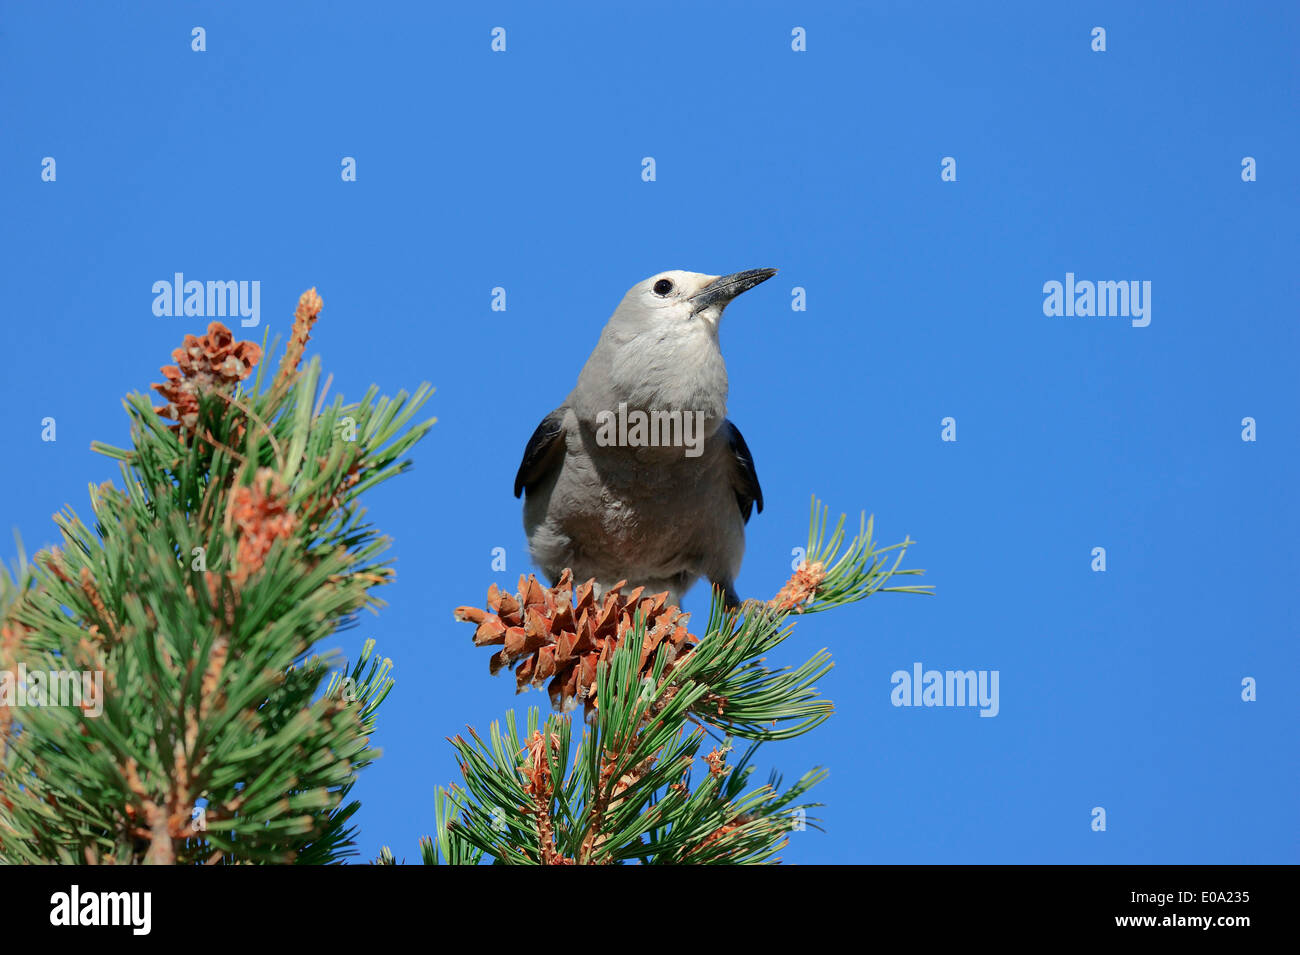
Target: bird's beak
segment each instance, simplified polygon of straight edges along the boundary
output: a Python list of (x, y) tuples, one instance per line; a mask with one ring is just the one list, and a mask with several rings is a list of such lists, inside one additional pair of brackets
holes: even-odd
[(738, 295), (754, 287), (776, 274), (777, 270), (772, 268), (758, 268), (739, 272), (716, 278), (689, 299), (697, 312), (711, 306), (723, 307)]

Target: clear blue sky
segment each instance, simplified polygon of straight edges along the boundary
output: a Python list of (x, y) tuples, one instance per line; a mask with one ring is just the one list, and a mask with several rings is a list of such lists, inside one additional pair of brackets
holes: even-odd
[[(66, 503), (87, 511), (87, 483), (118, 477), (89, 441), (127, 442), (122, 394), (146, 388), (184, 332), (202, 332), (207, 319), (155, 317), (151, 284), (181, 271), (191, 278), (260, 280), (262, 321), (283, 334), (300, 291), (316, 285), (327, 303), (312, 345), (346, 396), (434, 383), (437, 426), (416, 451), (416, 469), (371, 495), (370, 518), (395, 537), (398, 575), (383, 613), (337, 639), (351, 656), (367, 636), (396, 661), (397, 688), (381, 711), (382, 760), (362, 776), (361, 851), (417, 858), (416, 838), (433, 828), (432, 789), (457, 777), (446, 737), (545, 696), (516, 697), (450, 612), (530, 568), (512, 478), (528, 435), (569, 390), (605, 319), (629, 286), (658, 270), (782, 269), (730, 309), (721, 329), (731, 380), (730, 412), (753, 449), (768, 508), (751, 521), (741, 594), (766, 597), (783, 583), (814, 492), (838, 511), (870, 510), (886, 543), (910, 534), (937, 597), (885, 596), (801, 623), (787, 663), (828, 645), (838, 665), (821, 687), (838, 705), (832, 722), (801, 740), (768, 746), (760, 774), (827, 765), (825, 833), (797, 833), (784, 857), (793, 862), (1021, 862), (1162, 863), (1297, 862), (1297, 391), (1297, 8), (1293, 3), (1011, 4), (547, 4), (201, 3), (6, 3), (0, 13), (0, 321), (7, 359), (0, 381), (0, 521), (34, 549), (57, 540), (50, 515)], [(919, 661), (927, 668), (999, 670), (1001, 712), (891, 706), (891, 673)], [(1080, 279), (1151, 281), (1151, 322), (1043, 315), (1044, 282)], [(506, 547), (509, 574), (492, 573), (491, 548)], [(356, 157), (358, 182), (340, 181), (342, 157)], [(57, 418), (57, 442), (40, 441), (42, 417)], [(957, 159), (957, 182), (940, 181), (941, 158)], [(507, 288), (507, 312), (490, 310), (492, 287)], [(807, 312), (790, 310), (792, 287), (807, 288)], [(192, 27), (206, 28), (207, 52), (190, 51)], [(489, 50), (495, 26), (507, 28), (507, 52)], [(657, 159), (657, 182), (641, 181), (642, 157)], [(807, 28), (807, 52), (791, 51), (793, 27)], [(1107, 29), (1105, 53), (1090, 50), (1092, 27)], [(1107, 831), (1090, 830), (1093, 806), (1106, 808)], [(1241, 701), (1244, 677), (1258, 680), (1258, 701)], [(44, 156), (56, 158), (57, 181), (40, 181)], [(1240, 440), (1245, 416), (1257, 419), (1258, 441)], [(1258, 181), (1241, 181), (1244, 156), (1256, 158)], [(1107, 572), (1091, 571), (1096, 546), (1107, 548)], [(956, 443), (939, 439), (946, 416), (957, 421)]]

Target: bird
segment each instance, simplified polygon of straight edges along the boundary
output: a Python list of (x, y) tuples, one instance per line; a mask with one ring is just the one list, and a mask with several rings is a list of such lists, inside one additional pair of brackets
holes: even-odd
[(744, 554), (746, 526), (755, 508), (762, 513), (763, 496), (752, 455), (739, 429), (727, 417), (728, 378), (718, 333), (724, 310), (737, 296), (774, 276), (776, 269), (761, 267), (719, 276), (671, 269), (632, 285), (608, 321), (567, 398), (541, 421), (527, 443), (514, 483), (514, 497), (524, 496), (523, 519), (532, 561), (556, 584), (565, 568), (579, 581), (595, 579), (597, 596), (623, 581), (653, 594), (667, 591), (669, 603), (680, 606), (683, 595), (701, 576), (721, 591), (728, 609), (741, 604), (735, 585)]

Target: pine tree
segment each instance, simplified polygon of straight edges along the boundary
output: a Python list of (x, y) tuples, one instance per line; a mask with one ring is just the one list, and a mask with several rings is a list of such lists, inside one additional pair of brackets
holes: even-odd
[[(303, 365), (304, 348), (323, 304), (314, 289), (302, 295), (278, 370), (264, 388), (264, 343), (240, 342), (218, 321), (201, 337), (187, 335), (155, 388), (166, 402), (156, 409), (144, 394), (127, 397), (132, 447), (91, 446), (119, 462), (123, 484), (91, 487), (91, 524), (68, 508), (55, 517), (63, 542), (0, 574), (0, 863), (329, 863), (356, 856), (353, 789), (358, 773), (379, 755), (369, 745), (379, 706), (392, 688), (391, 665), (368, 641), (350, 669), (319, 645), (381, 603), (372, 591), (393, 579), (385, 538), (363, 520), (360, 495), (410, 466), (407, 454), (434, 422), (412, 423), (432, 389), (385, 398), (373, 387), (355, 404), (332, 398), (317, 359)], [(865, 516), (851, 542), (814, 499), (806, 559), (774, 599), (727, 611), (716, 593), (701, 637), (690, 632), (688, 615), (658, 596), (620, 585), (601, 593), (566, 574), (552, 588), (523, 577), (516, 595), (489, 588), (486, 609), (461, 607), (454, 616), (475, 625), (474, 643), (495, 648), (489, 671), (513, 670), (517, 689), (546, 686), (554, 714), (507, 712), (504, 727), (451, 740), (464, 783), (434, 792), (436, 832), (419, 844), (425, 863), (478, 864), (738, 863), (774, 861), (792, 829), (816, 825), (805, 797), (826, 771), (814, 768), (786, 787), (778, 775), (753, 785), (759, 745), (808, 733), (831, 716), (832, 706), (815, 688), (832, 663), (824, 649), (796, 668), (770, 668), (766, 656), (792, 636), (794, 619), (886, 592), (927, 593), (928, 587), (890, 582), (922, 571), (900, 567), (910, 541), (878, 549)], [(386, 847), (378, 862), (397, 861)]]
[(371, 641), (346, 674), (333, 654), (314, 655), (318, 644), (380, 602), (372, 592), (395, 574), (383, 557), (388, 541), (362, 520), (359, 496), (408, 467), (407, 453), (434, 422), (411, 423), (432, 390), (381, 398), (373, 386), (356, 404), (328, 398), (317, 359), (302, 366), (304, 347), (323, 304), (313, 289), (302, 296), (278, 371), (263, 388), (264, 343), (240, 342), (218, 321), (201, 337), (187, 335), (155, 388), (167, 402), (156, 410), (144, 394), (128, 396), (132, 448), (92, 447), (120, 462), (122, 485), (91, 487), (91, 524), (69, 509), (55, 516), (63, 542), (0, 578), (0, 862), (326, 863), (353, 855), (355, 802), (347, 798), (359, 772), (378, 755), (369, 745), (378, 707), (393, 685), (390, 661), (377, 658)]
[[(737, 612), (724, 609), (721, 592), (715, 592), (703, 638), (688, 632), (689, 616), (666, 604), (667, 594), (645, 596), (640, 588), (624, 593), (622, 583), (597, 597), (591, 581), (575, 586), (567, 571), (552, 589), (526, 576), (513, 596), (490, 587), (486, 609), (459, 607), (455, 618), (475, 624), (475, 644), (502, 647), (490, 660), (491, 673), (513, 666), (518, 690), (545, 685), (555, 712), (542, 721), (538, 708), (529, 708), (522, 733), (514, 711), (506, 712), (504, 733), (494, 720), (485, 739), (473, 730), (452, 740), (465, 784), (436, 792), (436, 835), (421, 842), (421, 857), (428, 864), (713, 864), (774, 862), (790, 831), (818, 825), (804, 797), (827, 773), (814, 768), (787, 787), (775, 772), (764, 785), (751, 785), (760, 744), (805, 734), (830, 718), (833, 704), (819, 695), (815, 684), (832, 666), (829, 652), (822, 649), (797, 668), (770, 669), (765, 658), (794, 633), (793, 616), (827, 610), (882, 592), (929, 593), (926, 585), (887, 585), (894, 578), (922, 573), (899, 566), (911, 541), (878, 549), (865, 514), (857, 535), (845, 546), (844, 516), (828, 537), (827, 511), (814, 500), (806, 558), (772, 601), (747, 601)], [(576, 730), (574, 716), (581, 703), (583, 718)], [(748, 743), (734, 756), (736, 740)]]

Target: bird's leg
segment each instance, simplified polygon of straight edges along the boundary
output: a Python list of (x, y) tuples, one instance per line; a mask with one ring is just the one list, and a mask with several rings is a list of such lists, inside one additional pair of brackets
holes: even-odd
[(734, 587), (732, 581), (725, 581), (718, 585), (723, 591), (724, 605), (727, 610), (734, 610), (740, 608), (742, 601)]

